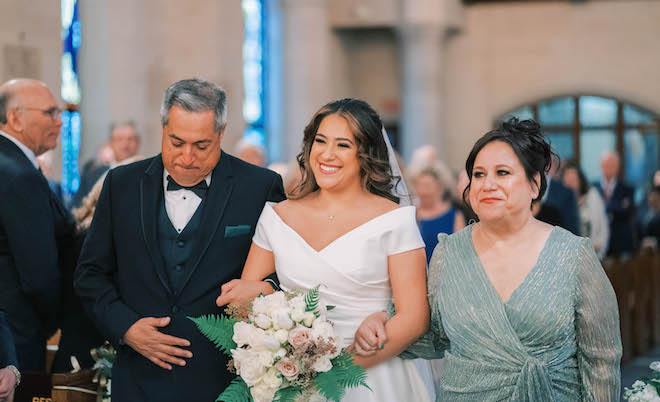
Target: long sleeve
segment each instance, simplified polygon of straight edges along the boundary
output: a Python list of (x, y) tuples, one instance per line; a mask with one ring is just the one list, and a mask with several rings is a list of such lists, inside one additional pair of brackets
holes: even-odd
[[(429, 265), (428, 276), (428, 295), (431, 314), (431, 321), (429, 331), (421, 337), (407, 349), (398, 356), (405, 359), (423, 358), (424, 359), (435, 359), (442, 358), (446, 349), (449, 347), (449, 340), (446, 335), (444, 329), (439, 308), (438, 289), (442, 267), (445, 255), (444, 248), (447, 235), (443, 233), (438, 235), (439, 242), (434, 251)], [(392, 308), (388, 315), (392, 315), (393, 311)]]
[(577, 354), (580, 376), (582, 383), (582, 396), (584, 401), (592, 401), (603, 402), (620, 400), (620, 362), (622, 351), (617, 302), (613, 289), (596, 255), (589, 239), (581, 239), (577, 261), (576, 274), (576, 310), (575, 325), (578, 350)]
[(94, 217), (81, 252), (78, 267), (75, 273), (74, 285), (77, 293), (86, 309), (111, 342), (116, 346), (120, 343), (124, 334), (140, 317), (124, 303), (119, 294), (113, 278), (117, 271), (112, 231), (112, 208), (111, 203), (112, 171), (110, 171), (105, 180), (96, 209)]
[(0, 194), (0, 238), (5, 236), (8, 253), (13, 261), (18, 279), (20, 290), (33, 306), (43, 324), (44, 336), (58, 328), (57, 318), (61, 302), (61, 284), (62, 278), (58, 264), (58, 251), (52, 210), (50, 204), (50, 190), (45, 179), (39, 177), (36, 171), (15, 176), (7, 187), (7, 191)]
[(10, 365), (18, 367), (19, 365), (13, 337), (7, 321), (6, 320), (6, 315), (4, 311), (0, 310), (0, 369)]

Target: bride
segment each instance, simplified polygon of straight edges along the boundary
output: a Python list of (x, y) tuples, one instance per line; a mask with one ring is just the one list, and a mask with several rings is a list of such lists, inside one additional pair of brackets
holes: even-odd
[(268, 203), (261, 214), (241, 279), (232, 281), (222, 286), (222, 295), (216, 300), (219, 305), (255, 297), (260, 293), (272, 293), (272, 289), (261, 280), (276, 271), (282, 288), (307, 290), (319, 284), (322, 301), (336, 307), (328, 312), (328, 317), (344, 340), (344, 345), (360, 350), (360, 344), (353, 344), (354, 334), (364, 319), (372, 313), (386, 310), (393, 299), (397, 314), (386, 323), (387, 343), (382, 333), (378, 340), (384, 347), (367, 357), (355, 356), (355, 363), (367, 369), (369, 389), (363, 387), (349, 389), (343, 401), (348, 402), (379, 401), (434, 401), (430, 368), (427, 362), (406, 361), (395, 357), (428, 329), (430, 313), (427, 298), (424, 244), (416, 224), (414, 206), (400, 206), (396, 189), (402, 178), (394, 176), (392, 165), (398, 168), (378, 114), (363, 100), (345, 99), (327, 104), (316, 113), (304, 131), (303, 148), (298, 158), (303, 180), (289, 199), (278, 204)]

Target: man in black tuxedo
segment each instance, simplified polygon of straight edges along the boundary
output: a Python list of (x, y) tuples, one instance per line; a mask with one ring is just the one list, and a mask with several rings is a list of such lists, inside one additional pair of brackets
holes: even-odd
[(15, 389), (20, 382), (20, 373), (17, 368), (18, 362), (12, 334), (9, 328), (9, 325), (6, 320), (6, 316), (4, 311), (0, 310), (0, 402), (8, 401), (12, 401)]
[(620, 159), (617, 153), (611, 152), (605, 152), (601, 157), (601, 165), (602, 179), (596, 186), (605, 202), (610, 228), (610, 236), (607, 254), (609, 256), (631, 255), (636, 249), (635, 233), (635, 218), (636, 212), (634, 202), (634, 189), (619, 179), (620, 165)]
[[(94, 218), (81, 254), (75, 280), (76, 289), (86, 307), (104, 334), (119, 349), (112, 375), (112, 401), (213, 401), (234, 377), (227, 370), (227, 358), (197, 330), (193, 322), (187, 318), (220, 312), (214, 303), (222, 284), (240, 277), (259, 215), (266, 201), (278, 202), (285, 199), (281, 177), (273, 172), (243, 162), (221, 151), (221, 142), (226, 124), (226, 95), (218, 85), (197, 78), (177, 82), (166, 89), (161, 109), (162, 131), (162, 153), (156, 157), (111, 170), (106, 177)], [(271, 286), (264, 282), (264, 291)]]
[(54, 97), (45, 84), (34, 80), (18, 79), (7, 82), (0, 87), (0, 171), (2, 175), (0, 182), (0, 309), (4, 310), (14, 339), (20, 368), (24, 371), (45, 371), (46, 340), (57, 328), (57, 317), (61, 299), (61, 266), (64, 262), (64, 255), (60, 252), (71, 245), (73, 230), (73, 220), (51, 191), (47, 182), (38, 167), (36, 157), (55, 147), (61, 128), (60, 111)]

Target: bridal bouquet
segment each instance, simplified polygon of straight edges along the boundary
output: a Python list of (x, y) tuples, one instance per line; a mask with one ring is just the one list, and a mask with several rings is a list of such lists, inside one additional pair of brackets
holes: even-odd
[(325, 307), (320, 301), (319, 285), (305, 293), (279, 291), (267, 296), (261, 295), (246, 304), (232, 305), (226, 309), (227, 316), (209, 315), (191, 319), (202, 333), (231, 358), (229, 368), (239, 375), (215, 401), (232, 402), (252, 401), (256, 402), (314, 400), (330, 399), (339, 402), (349, 387), (367, 386), (365, 369), (353, 364), (352, 357), (341, 349), (342, 341), (324, 315), (332, 306)]
[(656, 361), (649, 366), (653, 373), (652, 377), (642, 379), (645, 381), (637, 380), (632, 386), (632, 390), (626, 387), (624, 393), (624, 399), (633, 402), (660, 402), (660, 397), (659, 393), (660, 389), (660, 362)]

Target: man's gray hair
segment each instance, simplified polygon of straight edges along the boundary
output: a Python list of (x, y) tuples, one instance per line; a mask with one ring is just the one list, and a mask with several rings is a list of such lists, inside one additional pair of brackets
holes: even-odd
[(0, 92), (0, 124), (7, 124), (8, 121), (7, 116), (7, 112), (8, 112), (10, 108), (9, 103), (10, 105), (11, 96), (12, 94), (8, 91), (4, 91)]
[(227, 122), (227, 116), (226, 93), (219, 85), (202, 79), (194, 78), (192, 79), (187, 79), (176, 82), (166, 89), (160, 111), (162, 125), (165, 126), (169, 123), (169, 112), (172, 107), (176, 106), (190, 112), (200, 112), (213, 111), (215, 116), (214, 128), (217, 133), (221, 133)]

